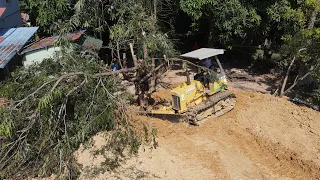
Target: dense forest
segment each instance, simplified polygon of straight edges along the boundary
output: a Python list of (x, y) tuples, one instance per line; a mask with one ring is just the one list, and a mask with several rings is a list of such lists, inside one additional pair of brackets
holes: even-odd
[[(232, 64), (243, 66), (256, 73), (274, 73), (282, 84), (273, 89), (274, 95), (281, 97), (285, 95), (293, 97), (298, 96), (315, 105), (320, 105), (320, 52), (320, 34), (318, 13), (320, 6), (320, 1), (316, 0), (175, 0), (32, 0), (20, 0), (20, 8), (30, 15), (31, 26), (39, 26), (37, 37), (60, 35), (56, 43), (65, 47), (64, 55), (51, 59), (27, 69), (21, 68), (12, 73), (11, 77), (1, 83), (0, 95), (9, 100), (7, 107), (0, 107), (0, 141), (2, 145), (0, 153), (0, 178), (15, 177), (22, 179), (26, 176), (47, 176), (53, 173), (63, 174), (69, 177), (76, 177), (77, 171), (71, 154), (82, 143), (87, 141), (89, 137), (100, 131), (107, 130), (114, 132), (110, 148), (120, 156), (128, 145), (133, 154), (144, 141), (150, 141), (150, 135), (156, 135), (155, 129), (151, 132), (145, 126), (140, 133), (136, 131), (120, 102), (131, 101), (129, 96), (116, 97), (112, 94), (117, 91), (118, 78), (105, 78), (112, 74), (108, 68), (99, 64), (101, 59), (109, 64), (111, 55), (121, 59), (122, 53), (130, 53), (130, 42), (133, 46), (137, 58), (145, 60), (141, 66), (149, 67), (152, 59), (165, 55), (170, 58), (191, 50), (195, 42), (201, 47), (221, 48), (226, 49), (226, 60)], [(86, 29), (87, 33), (103, 41), (103, 48), (98, 55), (81, 51), (68, 42), (64, 35), (80, 29)], [(117, 162), (109, 161), (110, 168)]]
[(105, 45), (112, 49), (129, 50), (128, 42), (134, 41), (137, 47), (142, 49), (137, 50), (138, 56), (143, 54), (143, 44), (147, 46), (150, 56), (172, 55), (176, 52), (185, 52), (191, 50), (192, 45), (197, 43), (202, 47), (212, 47), (228, 49), (229, 61), (236, 61), (254, 68), (261, 72), (267, 72), (274, 68), (285, 83), (278, 89), (281, 96), (295, 90), (294, 86), (300, 81), (307, 79), (312, 82), (313, 86), (305, 96), (312, 97), (314, 104), (319, 102), (319, 91), (315, 86), (319, 80), (319, 63), (316, 52), (317, 45), (317, 39), (319, 35), (318, 24), (318, 0), (312, 0), (250, 1), (234, 0), (230, 1), (200, 0), (193, 1), (185, 0), (176, 0), (132, 1), (128, 0), (122, 1), (78, 1), (74, 0), (48, 1), (29, 0), (20, 2), (23, 9), (30, 14), (32, 25), (41, 27), (39, 36), (44, 36), (65, 33), (82, 28), (87, 29), (92, 35), (103, 40)]

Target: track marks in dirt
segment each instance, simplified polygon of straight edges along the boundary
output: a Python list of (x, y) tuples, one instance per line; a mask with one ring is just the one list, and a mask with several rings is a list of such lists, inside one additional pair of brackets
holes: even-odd
[(235, 109), (229, 113), (221, 117), (208, 120), (200, 127), (187, 127), (182, 124), (174, 124), (168, 121), (151, 118), (147, 121), (159, 129), (159, 137), (164, 144), (168, 147), (181, 155), (186, 159), (201, 163), (204, 167), (213, 171), (217, 178), (222, 179), (284, 179), (288, 178), (299, 179), (308, 179), (320, 177), (318, 175), (320, 164), (317, 159), (319, 152), (319, 123), (320, 117), (319, 113), (305, 108), (296, 106), (285, 100), (262, 94), (240, 92), (236, 92), (238, 102)]
[[(288, 162), (299, 169), (301, 169), (313, 178), (320, 178), (320, 145), (319, 147), (320, 138), (319, 134), (320, 130), (320, 113), (305, 107), (296, 106), (285, 99), (276, 98), (269, 95), (255, 94), (250, 98), (248, 98), (248, 94), (238, 92), (238, 99), (240, 103), (245, 103), (249, 105), (247, 109), (236, 109), (235, 118), (240, 127), (248, 126), (247, 130), (261, 147), (274, 154), (277, 159)], [(253, 116), (250, 118), (244, 118), (249, 116)]]

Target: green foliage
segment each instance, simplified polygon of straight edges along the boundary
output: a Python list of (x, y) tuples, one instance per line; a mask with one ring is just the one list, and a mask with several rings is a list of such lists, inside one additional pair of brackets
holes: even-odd
[[(121, 155), (123, 150), (129, 147), (132, 153), (136, 152), (142, 140), (132, 128), (129, 123), (130, 120), (118, 104), (120, 101), (117, 96), (112, 95), (118, 88), (114, 85), (118, 82), (116, 78), (101, 77), (94, 75), (102, 70), (99, 64), (94, 61), (90, 61), (82, 57), (78, 54), (72, 52), (62, 56), (58, 56), (54, 59), (48, 59), (38, 65), (31, 66), (30, 68), (22, 68), (14, 72), (11, 78), (1, 83), (0, 96), (8, 99), (10, 103), (6, 106), (0, 109), (0, 138), (1, 143), (0, 156), (0, 165), (1, 177), (12, 178), (19, 178), (23, 179), (27, 176), (46, 176), (54, 173), (73, 177), (77, 175), (77, 167), (72, 153), (77, 149), (80, 144), (85, 142), (93, 135), (101, 131), (109, 131), (114, 133), (110, 147), (111, 151), (117, 156)], [(122, 113), (114, 113), (119, 110)]]
[(210, 25), (211, 37), (208, 37), (213, 41), (217, 41), (221, 42), (225, 44), (229, 44), (236, 37), (243, 37), (248, 29), (259, 25), (261, 18), (257, 13), (255, 9), (248, 3), (244, 3), (238, 0), (230, 0), (226, 1), (214, 0), (198, 0), (194, 1), (188, 0), (180, 0), (180, 6), (182, 10), (191, 16), (196, 20), (200, 19), (202, 17), (207, 17), (211, 23)]
[(38, 31), (42, 34), (47, 34), (58, 33), (52, 29), (54, 24), (59, 21), (63, 21), (70, 18), (73, 12), (72, 5), (77, 1), (73, 0), (56, 0), (52, 1), (34, 0), (29, 0), (28, 3), (28, 7), (30, 10), (30, 14), (31, 22), (35, 25), (40, 26), (40, 31)]
[[(3, 114), (5, 113), (1, 113), (2, 117), (1, 115), (2, 122), (1, 120), (0, 125), (0, 138), (1, 136), (3, 137), (10, 138), (12, 134), (12, 129), (14, 128), (14, 124), (13, 121), (10, 116), (8, 117), (4, 117), (2, 114)], [(3, 109), (0, 110), (3, 111)]]
[(38, 107), (39, 110), (47, 108), (53, 103), (56, 101), (60, 101), (58, 100), (62, 98), (62, 93), (60, 89), (55, 89), (54, 91), (44, 96), (39, 100)]
[(289, 0), (271, 1), (263, 1), (251, 0), (249, 1), (233, 0), (222, 1), (218, 0), (180, 0), (180, 5), (181, 9), (193, 18), (197, 22), (201, 22), (200, 19), (207, 19), (210, 23), (210, 44), (214, 44), (220, 42), (226, 47), (234, 47), (248, 45), (261, 45), (267, 39), (271, 39), (280, 45), (282, 43), (281, 38), (287, 35), (293, 35), (301, 29), (305, 27), (311, 12), (318, 3), (313, 0), (302, 0), (295, 2)]
[[(297, 57), (297, 61), (292, 70), (295, 74), (299, 74), (298, 79), (309, 72), (313, 79), (317, 79), (319, 75), (318, 62), (318, 53), (312, 49), (317, 49), (317, 43), (319, 36), (318, 22), (315, 10), (319, 9), (320, 3), (316, 0), (300, 0), (296, 1), (286, 0), (272, 1), (251, 0), (247, 1), (239, 0), (229, 0), (225, 1), (215, 0), (180, 0), (180, 8), (194, 20), (194, 23), (190, 24), (191, 27), (196, 27), (195, 30), (199, 32), (199, 27), (204, 26), (209, 26), (209, 31), (208, 46), (221, 46), (232, 51), (247, 53), (252, 57), (252, 64), (256, 67), (263, 67), (264, 70), (267, 67), (281, 67), (279, 73), (281, 74), (287, 70), (293, 57)], [(208, 23), (204, 25), (201, 23)]]
[(113, 8), (109, 13), (113, 20), (118, 21), (114, 25), (110, 27), (110, 45), (113, 49), (117, 49), (117, 43), (121, 49), (129, 49), (128, 44), (133, 41), (136, 49), (136, 53), (139, 57), (143, 57), (143, 47), (146, 47), (149, 57), (161, 57), (164, 55), (173, 56), (174, 50), (173, 43), (171, 42), (166, 34), (160, 31), (157, 23), (156, 19), (148, 13), (149, 11), (143, 5), (143, 1), (126, 0), (125, 2), (114, 1), (111, 5)]
[(185, 12), (190, 15), (196, 20), (198, 20), (203, 14), (203, 10), (204, 10), (206, 6), (214, 6), (218, 4), (219, 3), (215, 0), (183, 0), (181, 1), (180, 2), (180, 8)]
[(296, 57), (297, 64), (295, 62), (293, 71), (297, 73), (299, 78), (303, 76), (303, 75), (308, 74), (313, 80), (313, 84), (318, 84), (318, 88), (315, 86), (314, 92), (310, 94), (313, 98), (312, 102), (319, 104), (319, 96), (320, 62), (320, 55), (318, 50), (320, 47), (320, 42), (319, 31), (317, 27), (312, 29), (304, 29), (299, 32), (292, 37), (286, 38), (286, 44), (282, 48), (283, 60), (279, 64), (283, 67), (288, 67), (293, 57)]
[(284, 63), (285, 67), (289, 64), (288, 60), (290, 61), (291, 58), (298, 53), (297, 59), (301, 62), (298, 66), (301, 66), (301, 68), (305, 68), (310, 70), (316, 74), (320, 72), (319, 65), (319, 54), (317, 50), (319, 47), (319, 42), (320, 38), (319, 34), (319, 30), (318, 28), (314, 28), (310, 30), (304, 29), (297, 33), (293, 36), (289, 36), (285, 38), (285, 40), (286, 44), (282, 47), (282, 55), (285, 57), (289, 57), (289, 59), (284, 58), (284, 60), (280, 63)]

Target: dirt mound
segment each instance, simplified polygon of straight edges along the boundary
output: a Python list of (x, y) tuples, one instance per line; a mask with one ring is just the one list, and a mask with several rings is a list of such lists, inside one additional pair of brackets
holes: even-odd
[[(182, 123), (176, 123), (175, 117), (165, 120), (144, 116), (133, 116), (140, 121), (145, 122), (159, 130), (159, 148), (151, 150), (145, 147), (141, 149), (139, 156), (130, 159), (114, 172), (110, 173), (101, 173), (94, 177), (100, 179), (110, 178), (115, 179), (119, 178), (126, 179), (220, 179), (315, 179), (320, 178), (320, 113), (313, 110), (295, 105), (285, 99), (276, 98), (272, 96), (258, 93), (241, 92), (235, 91), (237, 98), (237, 104), (234, 110), (221, 117), (207, 120), (201, 127), (188, 126)], [(94, 157), (88, 154), (82, 153), (78, 154), (80, 164), (98, 165)], [(167, 93), (159, 92), (160, 96)], [(81, 177), (86, 180), (86, 175)], [(89, 156), (87, 160), (82, 160)]]
[[(212, 171), (215, 177), (226, 179), (250, 178), (276, 178), (287, 177), (297, 179), (312, 178), (316, 178), (320, 177), (320, 133), (320, 113), (305, 107), (300, 107), (293, 104), (285, 99), (276, 98), (272, 96), (258, 93), (241, 92), (235, 91), (237, 98), (237, 104), (234, 110), (228, 114), (219, 118), (214, 118), (209, 120), (200, 127), (187, 127), (182, 124), (175, 124), (171, 122), (152, 118), (148, 118), (146, 121), (152, 124), (159, 129), (160, 136), (159, 138), (166, 147), (170, 147), (170, 151), (174, 150), (186, 160), (192, 160), (196, 162), (200, 162), (206, 168)], [(145, 120), (144, 116), (141, 120)]]
[(320, 177), (320, 113), (305, 107), (300, 107), (293, 104), (285, 99), (276, 98), (270, 95), (257, 94), (251, 93), (242, 93), (238, 92), (238, 106), (235, 112), (235, 118), (233, 122), (246, 129), (260, 146), (260, 147), (265, 149), (274, 154), (277, 159), (290, 162), (291, 164), (300, 168), (305, 172), (309, 173), (313, 177)]

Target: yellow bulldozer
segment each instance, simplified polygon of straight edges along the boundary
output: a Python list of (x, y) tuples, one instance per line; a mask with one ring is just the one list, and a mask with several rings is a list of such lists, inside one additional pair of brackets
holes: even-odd
[(214, 57), (218, 66), (218, 72), (215, 73), (216, 77), (214, 81), (208, 79), (204, 76), (208, 75), (204, 72), (196, 75), (192, 81), (191, 79), (188, 70), (186, 71), (187, 81), (179, 85), (171, 90), (171, 94), (172, 98), (170, 106), (159, 106), (148, 111), (149, 114), (160, 115), (183, 115), (185, 120), (189, 123), (193, 125), (199, 125), (206, 119), (211, 116), (220, 116), (230, 111), (234, 108), (236, 101), (235, 95), (227, 90), (228, 84), (226, 75), (224, 70), (217, 56), (224, 53), (223, 49), (202, 48), (197, 50), (181, 55), (182, 58), (187, 58), (196, 59), (202, 61), (209, 58)]

